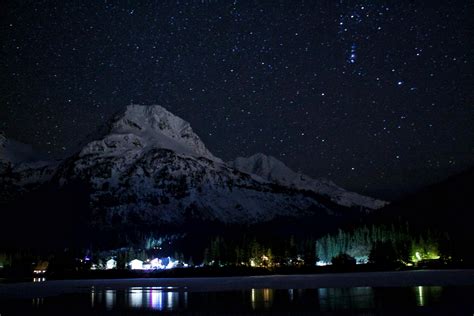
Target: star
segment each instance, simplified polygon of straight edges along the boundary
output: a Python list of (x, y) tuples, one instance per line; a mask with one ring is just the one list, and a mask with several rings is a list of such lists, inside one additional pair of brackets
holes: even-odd
[[(400, 171), (424, 168), (427, 157), (439, 162), (439, 170), (454, 171), (473, 164), (472, 145), (474, 132), (466, 120), (474, 115), (470, 102), (473, 80), (466, 72), (472, 64), (469, 15), (465, 3), (435, 2), (428, 8), (417, 2), (399, 2), (389, 5), (366, 1), (358, 3), (339, 1), (330, 4), (314, 3), (310, 10), (307, 2), (296, 3), (286, 0), (271, 8), (257, 7), (249, 2), (183, 1), (171, 3), (142, 3), (134, 6), (109, 2), (77, 3), (52, 9), (41, 1), (36, 1), (25, 7), (13, 2), (2, 11), (6, 26), (2, 33), (2, 77), (1, 128), (9, 137), (27, 142), (57, 158), (63, 158), (78, 151), (80, 146), (129, 103), (158, 104), (189, 122), (208, 148), (226, 161), (263, 151), (315, 178), (330, 173), (334, 182), (355, 191), (361, 190), (389, 200), (413, 187), (415, 180), (407, 179), (405, 183), (389, 183)], [(421, 171), (416, 177), (427, 184), (442, 174)], [(363, 176), (346, 177), (347, 169)], [(379, 170), (385, 170), (384, 178), (378, 177)]]

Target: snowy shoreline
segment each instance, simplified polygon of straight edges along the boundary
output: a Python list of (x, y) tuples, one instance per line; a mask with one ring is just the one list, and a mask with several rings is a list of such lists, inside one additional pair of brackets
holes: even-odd
[(116, 279), (78, 280), (58, 280), (36, 283), (30, 282), (11, 284), (0, 284), (0, 299), (20, 298), (25, 299), (39, 297), (56, 296), (61, 294), (88, 293), (93, 286), (95, 290), (109, 289), (116, 290), (126, 290), (132, 287), (162, 287), (171, 291), (206, 292), (212, 292), (238, 290), (245, 290), (261, 288), (284, 289), (309, 289), (313, 288), (388, 287), (432, 286), (474, 286), (474, 269), (464, 269), (462, 270), (430, 270), (383, 272), (345, 273), (335, 274), (250, 276), (240, 277), (221, 277), (187, 278)]

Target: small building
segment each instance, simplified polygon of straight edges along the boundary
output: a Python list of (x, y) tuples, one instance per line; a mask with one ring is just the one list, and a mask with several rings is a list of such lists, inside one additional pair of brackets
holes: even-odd
[(42, 274), (46, 273), (49, 265), (49, 262), (47, 261), (40, 261), (35, 267), (33, 271), (34, 274)]
[(115, 269), (117, 268), (117, 261), (113, 258), (112, 258), (106, 261), (106, 270)]
[(135, 260), (130, 261), (129, 265), (131, 270), (142, 270), (144, 269), (143, 265), (143, 261), (138, 259), (133, 259)]

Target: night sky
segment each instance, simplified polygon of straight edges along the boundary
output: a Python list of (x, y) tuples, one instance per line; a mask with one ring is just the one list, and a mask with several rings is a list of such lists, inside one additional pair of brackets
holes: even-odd
[(128, 104), (159, 104), (188, 121), (214, 154), (226, 160), (261, 152), (275, 156), (293, 168), (314, 177), (326, 177), (349, 189), (389, 199), (468, 167), (474, 163), (474, 118), (473, 43), (474, 9), (472, 1), (164, 1), (86, 1), (79, 2), (29, 1), (3, 1), (0, 5), (0, 128), (8, 137), (31, 144), (57, 158), (74, 153), (82, 142)]

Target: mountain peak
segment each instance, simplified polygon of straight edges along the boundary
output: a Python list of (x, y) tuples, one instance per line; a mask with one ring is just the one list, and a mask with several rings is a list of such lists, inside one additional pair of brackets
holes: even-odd
[(46, 159), (42, 154), (37, 152), (31, 145), (22, 143), (13, 139), (7, 138), (4, 132), (0, 132), (0, 161), (5, 163), (9, 163), (13, 165), (23, 163), (29, 163), (38, 161)]
[(127, 106), (124, 112), (115, 118), (112, 127), (112, 132), (116, 131), (120, 132), (129, 131), (133, 132), (140, 131), (146, 128), (153, 130), (158, 130), (171, 136), (178, 134), (183, 130), (191, 128), (190, 127), (189, 123), (176, 116), (161, 106), (157, 105), (142, 105), (132, 104)]
[(100, 151), (111, 153), (131, 149), (162, 148), (169, 149), (181, 154), (207, 158), (211, 160), (220, 162), (221, 160), (213, 155), (206, 147), (199, 137), (194, 132), (188, 122), (175, 115), (168, 111), (164, 107), (157, 105), (139, 105), (133, 104), (126, 107), (125, 111), (115, 117), (112, 123), (108, 134), (104, 139), (90, 143), (82, 152), (82, 154)]

